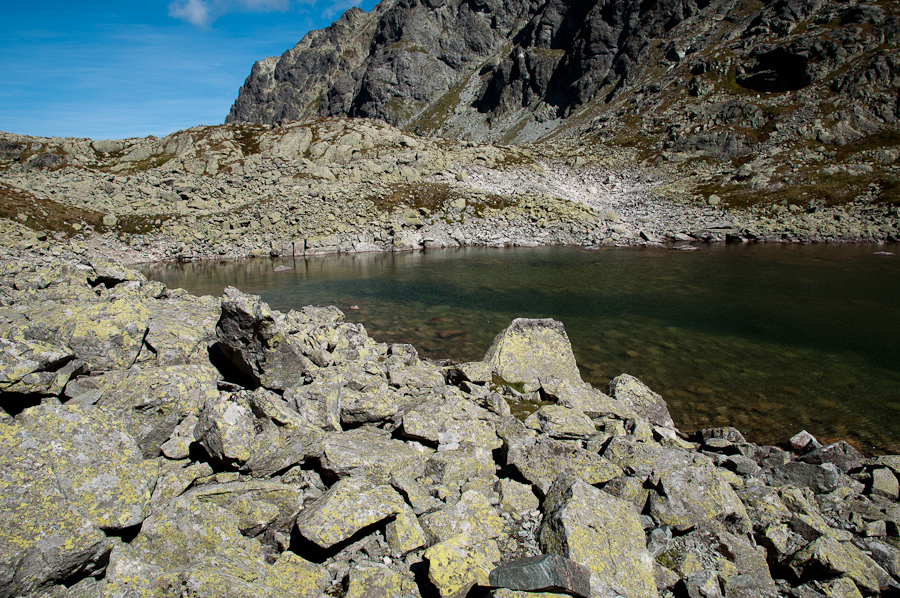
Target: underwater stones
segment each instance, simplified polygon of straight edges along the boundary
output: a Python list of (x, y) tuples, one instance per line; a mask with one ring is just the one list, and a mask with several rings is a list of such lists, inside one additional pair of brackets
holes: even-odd
[(323, 548), (328, 548), (351, 537), (360, 530), (404, 511), (409, 508), (399, 493), (390, 486), (382, 485), (374, 485), (362, 478), (345, 478), (337, 482), (321, 497), (303, 511), (297, 521), (297, 528), (304, 537)]
[(112, 545), (101, 530), (114, 531), (138, 525), (149, 515), (151, 491), (156, 482), (157, 463), (143, 460), (137, 446), (112, 415), (94, 406), (43, 405), (26, 409), (11, 423), (0, 423), (0, 586), (0, 593), (11, 596), (27, 594), (53, 581), (60, 582), (79, 572), (99, 570)]
[(587, 566), (591, 572), (591, 596), (602, 596), (612, 592), (635, 598), (656, 598), (657, 592), (653, 574), (653, 563), (645, 547), (646, 539), (636, 509), (629, 503), (620, 500), (593, 487), (575, 475), (562, 475), (551, 487), (544, 501), (545, 518), (540, 530), (540, 540), (545, 552), (562, 556)]
[(483, 360), (490, 364), (495, 374), (507, 382), (531, 384), (535, 389), (540, 386), (540, 380), (547, 377), (552, 377), (581, 383), (581, 379), (567, 334), (562, 323), (551, 319), (533, 319), (517, 318), (506, 328), (497, 335)]
[(502, 564), (490, 572), (489, 582), (492, 587), (533, 592), (559, 592), (583, 598), (589, 598), (591, 594), (591, 572), (588, 567), (558, 555), (538, 555)]
[(670, 428), (674, 428), (675, 426), (665, 402), (660, 395), (651, 390), (638, 379), (627, 374), (623, 374), (612, 379), (609, 384), (609, 394), (615, 399), (630, 407), (633, 411), (649, 420), (652, 424)]

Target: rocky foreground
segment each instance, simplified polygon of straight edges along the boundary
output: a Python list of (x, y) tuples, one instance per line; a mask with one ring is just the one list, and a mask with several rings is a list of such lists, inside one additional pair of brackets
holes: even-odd
[(562, 323), (549, 320), (516, 320), (497, 337), (481, 362), (456, 364), (421, 360), (412, 346), (379, 344), (332, 306), (281, 313), (231, 287), (221, 298), (190, 296), (111, 261), (58, 258), (8, 248), (0, 250), (0, 586), (0, 596), (67, 597), (351, 597), (574, 596), (639, 598), (660, 596), (795, 597), (897, 595), (900, 590), (900, 456), (865, 457), (844, 442), (822, 447), (810, 435), (800, 434), (783, 447), (756, 446), (732, 428), (705, 429), (687, 438), (675, 428), (663, 399), (632, 376), (620, 375), (603, 392), (582, 382)]

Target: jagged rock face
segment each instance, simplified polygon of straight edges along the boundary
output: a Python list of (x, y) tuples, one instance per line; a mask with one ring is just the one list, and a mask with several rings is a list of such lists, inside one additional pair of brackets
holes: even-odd
[[(589, 3), (569, 0), (384, 0), (370, 15), (353, 8), (328, 29), (312, 32), (279, 59), (272, 57), (256, 64), (225, 122), (273, 123), (279, 120), (325, 116), (372, 117), (419, 133), (461, 138), (524, 141), (536, 139), (560, 126), (566, 118), (585, 107), (591, 117), (604, 116), (614, 98), (625, 98), (635, 116), (652, 95), (657, 106), (669, 104), (682, 86), (699, 102), (713, 90), (735, 98), (754, 92), (769, 94), (795, 92), (820, 82), (822, 89), (857, 100), (874, 100), (867, 118), (895, 124), (899, 113), (895, 82), (900, 20), (890, 2), (850, 5), (822, 0), (780, 0), (757, 6), (737, 0), (601, 0)], [(742, 154), (741, 149), (731, 149), (720, 158)]]

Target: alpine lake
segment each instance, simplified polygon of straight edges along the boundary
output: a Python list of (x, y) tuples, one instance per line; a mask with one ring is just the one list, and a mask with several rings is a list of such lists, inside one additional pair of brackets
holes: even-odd
[[(517, 317), (552, 318), (563, 321), (584, 380), (604, 391), (609, 380), (622, 372), (634, 375), (663, 396), (678, 427), (688, 433), (706, 427), (735, 426), (756, 444), (782, 444), (803, 428), (824, 442), (847, 440), (868, 454), (900, 453), (900, 256), (883, 255), (883, 247), (868, 245), (717, 245), (702, 245), (696, 252), (640, 247), (588, 249), (565, 247), (499, 249), (475, 248), (399, 253), (377, 253), (215, 262), (156, 264), (144, 268), (144, 274), (173, 288), (182, 287), (195, 294), (221, 295), (227, 285), (260, 296), (273, 308), (284, 311), (308, 305), (337, 305), (350, 322), (362, 322), (372, 338), (389, 343), (412, 343), (423, 357), (461, 361), (481, 360), (496, 334)], [(291, 267), (289, 271), (275, 272), (277, 266)]]

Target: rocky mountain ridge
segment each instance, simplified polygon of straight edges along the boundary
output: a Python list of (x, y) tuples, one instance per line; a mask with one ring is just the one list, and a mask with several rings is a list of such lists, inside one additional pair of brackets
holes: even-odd
[[(713, 171), (705, 185), (723, 187), (722, 197), (741, 205), (771, 200), (786, 192), (805, 202), (818, 196), (837, 202), (874, 184), (883, 198), (898, 201), (896, 173), (882, 168), (895, 162), (900, 141), (900, 15), (895, 2), (715, 0), (711, 2), (660, 0), (642, 3), (617, 0), (582, 3), (546, 1), (425, 2), (402, 0), (381, 3), (369, 14), (352, 9), (328, 29), (312, 32), (286, 54), (256, 63), (225, 122), (269, 123), (320, 116), (374, 117), (420, 135), (518, 144), (567, 138), (582, 144), (636, 148), (644, 162), (672, 161)], [(827, 158), (868, 151), (866, 173), (824, 172), (810, 164), (816, 155)]]

